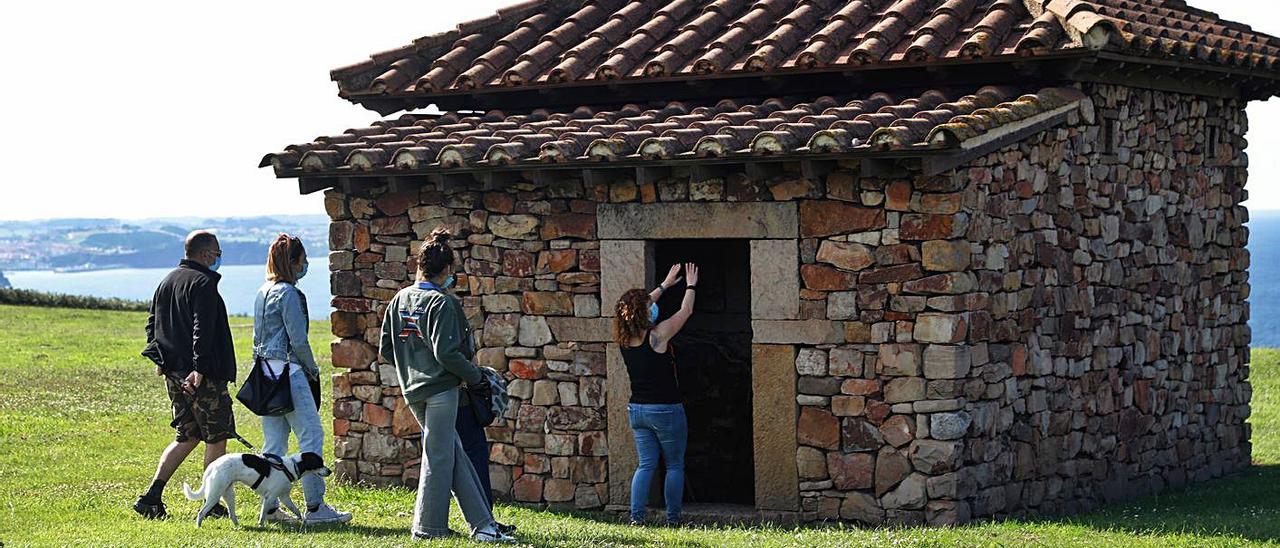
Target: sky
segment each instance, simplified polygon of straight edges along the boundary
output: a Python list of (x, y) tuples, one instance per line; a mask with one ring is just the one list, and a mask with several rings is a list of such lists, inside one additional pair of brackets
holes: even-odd
[[(137, 218), (183, 216), (215, 217), (323, 213), (321, 195), (300, 196), (294, 179), (276, 180), (270, 170), (256, 167), (263, 154), (380, 119), (378, 115), (339, 98), (328, 70), (363, 60), (372, 53), (403, 46), (415, 38), (453, 28), (459, 22), (483, 17), (516, 0), (383, 0), (367, 3), (327, 0), (288, 0), (208, 2), (74, 2), (48, 0), (8, 3), (0, 27), (0, 56), (6, 73), (0, 93), (0, 150), (5, 151), (0, 220), (82, 217)], [(1280, 210), (1280, 99), (1249, 105), (1250, 199), (1246, 204), (1253, 210)], [(1280, 13), (1258, 9), (1259, 0), (1191, 0), (1191, 4), (1280, 36)]]

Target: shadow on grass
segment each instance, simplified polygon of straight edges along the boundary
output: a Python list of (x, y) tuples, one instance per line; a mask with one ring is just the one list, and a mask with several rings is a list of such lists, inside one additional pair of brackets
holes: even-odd
[[(502, 506), (527, 512), (534, 512), (539, 515), (587, 521), (600, 525), (616, 526), (625, 531), (634, 531), (639, 535), (660, 531), (677, 531), (681, 530), (747, 528), (783, 531), (825, 528), (828, 524), (824, 522), (798, 523), (752, 522), (719, 522), (709, 518), (696, 518), (678, 526), (669, 526), (657, 521), (650, 521), (643, 525), (630, 525), (627, 514), (596, 510), (582, 510), (571, 508), (560, 508), (534, 504), (516, 503), (504, 500)], [(656, 513), (654, 507), (650, 507), (650, 519), (656, 519), (652, 515), (662, 515), (661, 508)], [(691, 518), (686, 512), (685, 518)]]
[[(519, 543), (529, 543), (548, 546), (565, 545), (577, 545), (588, 539), (593, 545), (604, 546), (629, 546), (652, 545), (652, 540), (645, 535), (643, 531), (636, 531), (633, 535), (595, 531), (587, 539), (577, 536), (560, 535), (554, 530), (539, 529), (534, 523), (529, 523), (514, 534)], [(383, 527), (375, 526), (334, 524), (325, 528), (313, 527), (315, 531), (345, 530), (367, 539), (402, 537), (409, 540), (410, 534), (406, 527)], [(680, 542), (680, 546), (698, 547), (711, 545), (685, 540)], [(467, 538), (467, 531), (461, 531), (460, 538)]]
[(1028, 523), (1068, 525), (1140, 536), (1171, 535), (1183, 534), (1216, 537), (1220, 536), (1266, 542), (1280, 541), (1280, 489), (1280, 465), (1255, 465), (1245, 471), (1226, 477), (1192, 485), (1185, 488), (1127, 501), (1114, 502), (1088, 513), (1069, 517), (1030, 519)]
[[(340, 532), (353, 533), (365, 539), (402, 537), (409, 540), (410, 534), (408, 526), (375, 526), (352, 523), (344, 524), (335, 523), (310, 525), (304, 528), (294, 525), (288, 526), (293, 530), (311, 532)], [(578, 537), (561, 537), (555, 530), (538, 527), (536, 523), (527, 523), (516, 534), (517, 541), (524, 543), (535, 543), (541, 545), (570, 545), (579, 543), (582, 539)], [(643, 530), (635, 530), (634, 534), (594, 531), (589, 540), (596, 545), (616, 546), (647, 545), (652, 543)], [(539, 510), (540, 513), (613, 524), (621, 524), (619, 520), (613, 519), (607, 514), (592, 514), (586, 512)], [(679, 545), (697, 547), (710, 545), (686, 540)], [(462, 538), (466, 538), (466, 531), (460, 531)]]
[(300, 526), (293, 526), (297, 532), (342, 532), (359, 534), (362, 538), (376, 538), (399, 537), (409, 540), (411, 536), (407, 525), (403, 527), (375, 526), (352, 523), (328, 523), (308, 525), (304, 529)]
[[(1255, 465), (1241, 473), (1138, 499), (1112, 502), (1088, 513), (1063, 517), (1044, 516), (1009, 521), (1013, 526), (1017, 524), (1076, 527), (1135, 536), (1194, 535), (1204, 537), (1219, 537), (1266, 542), (1280, 542), (1280, 479), (1280, 465)], [(543, 509), (520, 505), (511, 506), (548, 515), (590, 521), (605, 525), (621, 525), (625, 522), (619, 517), (604, 512), (549, 508)], [(783, 531), (813, 530), (836, 526), (832, 523), (815, 522), (802, 524), (759, 524), (746, 527)], [(627, 543), (640, 541), (646, 533), (638, 528), (635, 536), (617, 535), (613, 542)], [(729, 526), (700, 525), (709, 529), (725, 528)], [(989, 522), (978, 521), (971, 527), (978, 528)], [(555, 535), (538, 535), (551, 540)]]

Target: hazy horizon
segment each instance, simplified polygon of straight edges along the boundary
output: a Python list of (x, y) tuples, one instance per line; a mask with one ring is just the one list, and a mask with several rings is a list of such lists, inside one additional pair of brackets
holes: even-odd
[[(386, 0), (373, 9), (355, 10), (338, 0), (279, 0), (275, 2), (206, 4), (179, 3), (149, 4), (55, 1), (11, 3), (0, 27), (0, 46), (11, 75), (21, 75), (0, 104), (0, 121), (13, 130), (0, 133), (0, 147), (22, 161), (11, 162), (0, 220), (87, 218), (140, 220), (161, 217), (239, 217), (324, 213), (321, 192), (301, 197), (295, 179), (277, 180), (271, 170), (255, 167), (265, 153), (386, 118), (340, 98), (328, 72), (470, 20), (486, 17), (516, 0), (473, 0), (463, 3)], [(1280, 211), (1280, 170), (1280, 100), (1249, 104), (1250, 200), (1244, 204), (1254, 211)], [(1189, 3), (1274, 35), (1280, 34), (1280, 16), (1250, 0), (1193, 0)]]
[[(32, 219), (0, 219), (0, 223), (36, 223), (44, 221), (65, 221), (69, 220), (106, 221), (138, 221), (161, 222), (171, 220), (199, 219), (204, 220), (232, 220), (262, 218), (293, 217), (325, 217), (326, 213), (290, 213), (239, 215), (197, 215), (150, 217), (135, 217), (131, 218), (115, 217), (85, 217), (81, 216), (65, 217), (52, 217)], [(1280, 206), (1275, 209), (1249, 209), (1250, 214), (1260, 214), (1266, 216), (1280, 216)]]
[(36, 223), (44, 221), (62, 221), (75, 220), (98, 221), (148, 221), (153, 222), (176, 221), (183, 221), (195, 219), (204, 220), (237, 220), (265, 218), (327, 217), (327, 213), (322, 210), (318, 212), (284, 213), (267, 213), (244, 215), (222, 215), (218, 214), (204, 215), (174, 215), (131, 217), (101, 216), (85, 216), (45, 217), (29, 219), (0, 219), (0, 223)]

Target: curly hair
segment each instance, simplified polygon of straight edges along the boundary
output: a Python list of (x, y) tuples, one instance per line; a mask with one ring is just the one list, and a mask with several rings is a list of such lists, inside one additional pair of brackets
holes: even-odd
[(452, 237), (451, 233), (443, 227), (439, 227), (432, 231), (422, 246), (417, 258), (417, 265), (420, 272), (428, 278), (434, 277), (454, 263), (454, 253), (449, 243)]
[(624, 346), (629, 345), (632, 340), (642, 335), (653, 326), (649, 318), (649, 307), (651, 303), (648, 293), (643, 289), (632, 289), (625, 292), (616, 303), (613, 325), (614, 336), (617, 343)]

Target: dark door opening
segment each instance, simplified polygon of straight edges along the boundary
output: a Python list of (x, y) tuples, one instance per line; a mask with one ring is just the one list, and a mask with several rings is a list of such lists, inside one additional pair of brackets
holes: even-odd
[[(694, 315), (671, 344), (676, 353), (677, 375), (683, 394), (689, 430), (686, 464), (685, 501), (695, 503), (721, 503), (754, 505), (754, 481), (751, 374), (750, 265), (748, 240), (662, 240), (655, 244), (655, 271), (660, 281), (672, 264), (694, 262), (701, 268)], [(685, 290), (682, 283), (659, 299), (660, 321), (669, 317), (679, 309)]]

